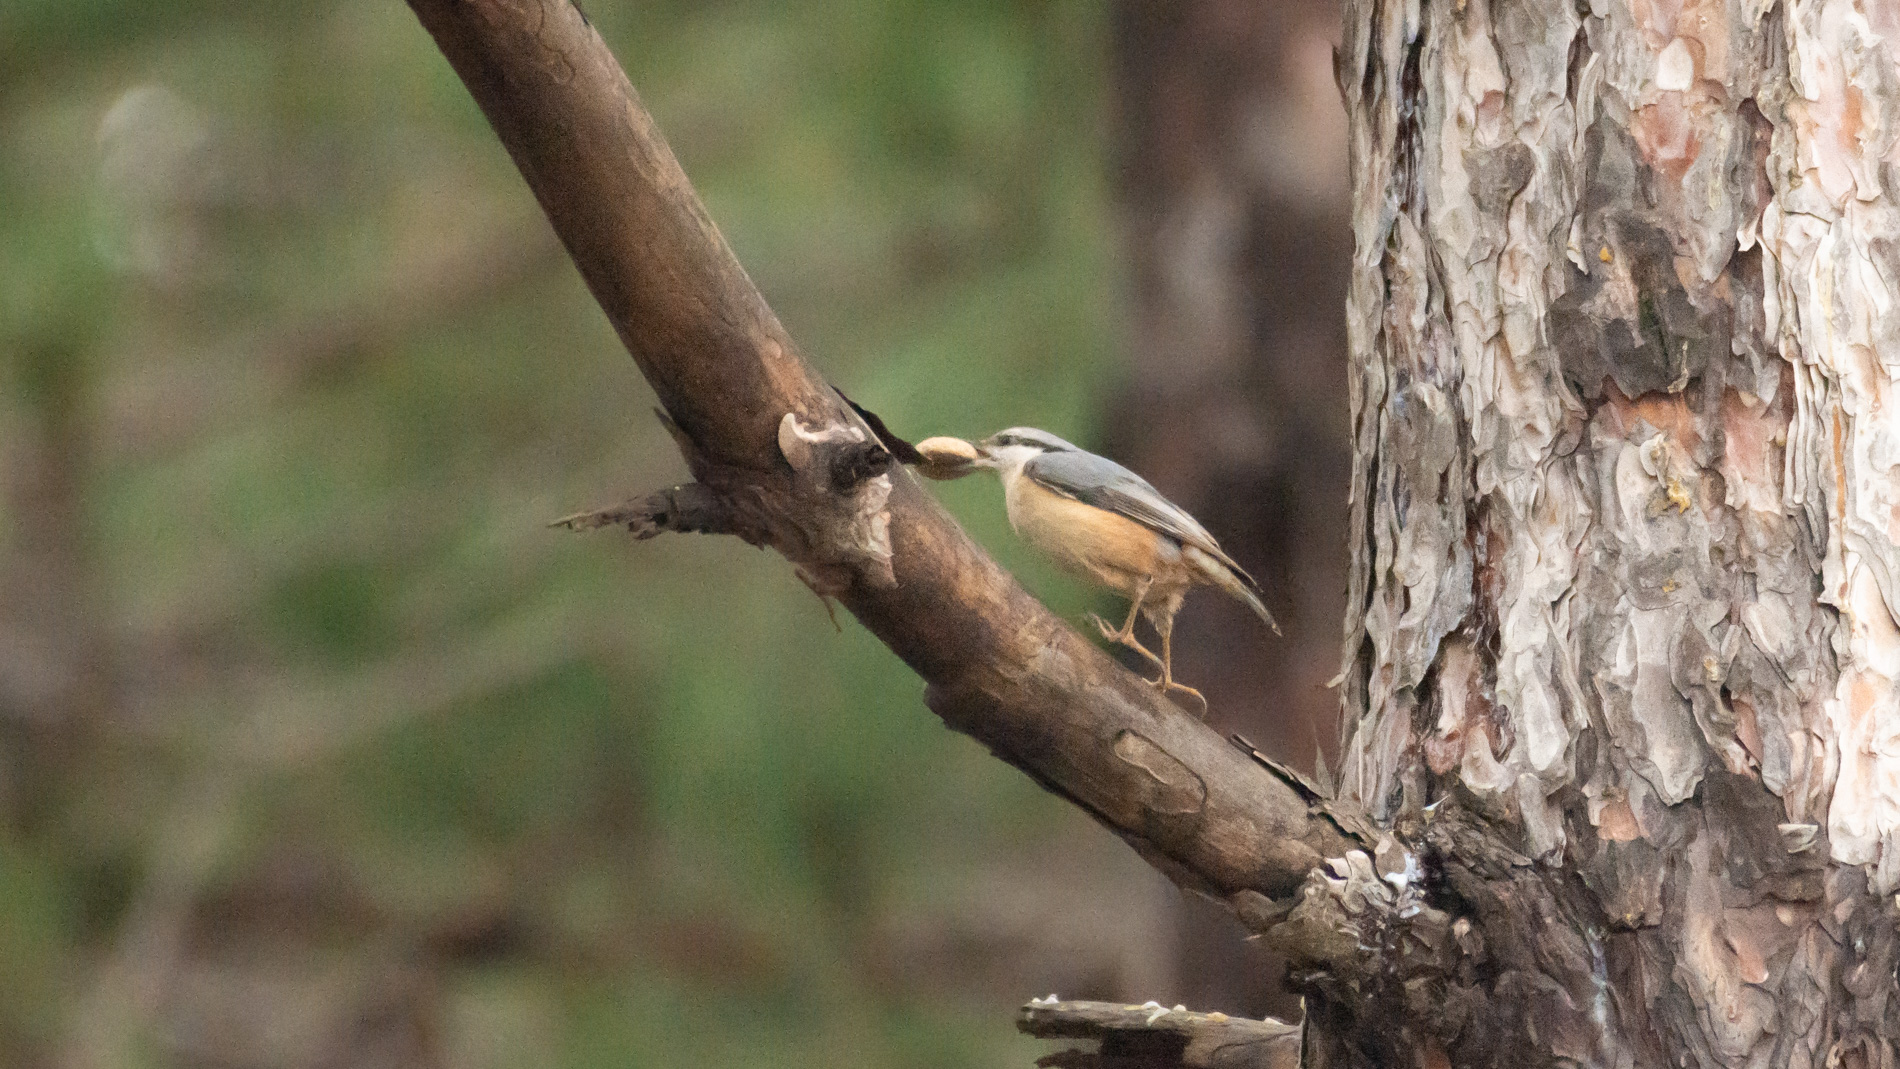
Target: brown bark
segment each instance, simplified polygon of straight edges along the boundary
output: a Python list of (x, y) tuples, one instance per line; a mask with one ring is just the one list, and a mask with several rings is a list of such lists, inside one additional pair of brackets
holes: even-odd
[[(694, 529), (724, 529), (781, 551), (817, 593), (836, 598), (927, 680), (926, 701), (942, 718), (1099, 819), (1184, 886), (1245, 903), (1290, 892), (1316, 862), (1348, 844), (1331, 821), (1310, 815), (1306, 801), (1193, 717), (1170, 704), (1037, 603), (975, 546), (905, 470), (892, 467), (863, 424), (809, 367), (733, 257), (616, 62), (578, 10), (564, 0), (415, 0), (410, 4), (488, 116), (610, 320), (663, 402), (700, 489), (690, 493)], [(637, 513), (656, 526), (681, 511), (661, 501)]]

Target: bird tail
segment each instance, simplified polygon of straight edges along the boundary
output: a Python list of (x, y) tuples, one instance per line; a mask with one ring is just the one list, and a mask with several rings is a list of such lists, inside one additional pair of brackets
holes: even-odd
[(1281, 635), (1281, 630), (1271, 614), (1261, 601), (1251, 580), (1235, 568), (1191, 546), (1184, 547), (1186, 556), (1215, 586), (1246, 605), (1277, 635)]

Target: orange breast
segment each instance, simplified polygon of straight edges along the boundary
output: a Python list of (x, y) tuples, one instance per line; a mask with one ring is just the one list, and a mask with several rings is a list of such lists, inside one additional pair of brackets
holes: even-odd
[(1164, 586), (1174, 585), (1184, 568), (1178, 546), (1172, 541), (1125, 517), (1050, 492), (1026, 477), (1018, 477), (1005, 490), (1010, 522), (1020, 535), (1069, 571), (1130, 596), (1144, 577), (1151, 577)]

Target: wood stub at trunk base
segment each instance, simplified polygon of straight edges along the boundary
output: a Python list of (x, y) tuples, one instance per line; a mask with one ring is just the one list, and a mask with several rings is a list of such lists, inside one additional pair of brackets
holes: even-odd
[(1053, 1069), (1298, 1069), (1301, 1063), (1301, 1027), (1274, 1019), (1256, 1020), (1165, 1007), (1153, 1002), (1137, 1005), (1089, 1001), (1059, 1001), (1053, 996), (1045, 1000), (1033, 1000), (1020, 1009), (1016, 1026), (1023, 1032), (1037, 1038), (1086, 1041), (1088, 1046), (1067, 1048), (1039, 1059), (1037, 1065)]

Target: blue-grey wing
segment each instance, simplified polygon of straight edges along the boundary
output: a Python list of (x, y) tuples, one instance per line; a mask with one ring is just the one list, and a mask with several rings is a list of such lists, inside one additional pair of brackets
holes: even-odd
[(1249, 584), (1258, 587), (1252, 578), (1222, 550), (1212, 535), (1193, 517), (1160, 494), (1151, 484), (1121, 465), (1099, 456), (1078, 450), (1042, 453), (1029, 460), (1023, 469), (1025, 475), (1047, 490), (1092, 506), (1114, 512), (1212, 556)]

